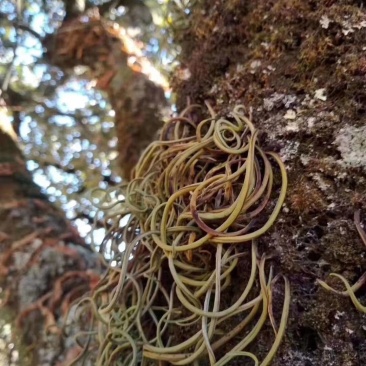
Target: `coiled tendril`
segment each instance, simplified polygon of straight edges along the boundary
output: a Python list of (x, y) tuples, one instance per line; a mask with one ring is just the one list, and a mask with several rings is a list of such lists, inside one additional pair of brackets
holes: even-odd
[[(122, 184), (113, 197), (121, 197), (117, 203), (100, 206), (106, 211), (109, 230), (105, 240), (110, 243), (114, 262), (88, 302), (97, 318), (98, 328), (93, 335), (99, 346), (96, 365), (147, 365), (151, 364), (198, 365), (203, 360), (217, 366), (228, 365), (233, 358), (251, 359), (254, 365), (269, 365), (283, 337), (289, 311), (290, 291), (288, 280), (281, 276), (273, 276), (272, 269), (266, 270), (267, 256), (258, 254), (256, 240), (272, 226), (278, 215), (285, 198), (287, 183), (286, 169), (277, 154), (263, 151), (258, 143), (258, 131), (245, 115), (243, 106), (234, 107), (230, 118), (217, 117), (209, 106), (211, 117), (194, 123), (194, 116), (203, 111), (200, 106), (191, 105), (165, 125), (160, 134), (160, 139), (150, 144), (140, 159), (131, 182)], [(273, 343), (261, 361), (247, 349), (258, 337), (268, 319), (274, 330)], [(283, 295), (282, 313), (277, 327), (272, 305), (275, 285)], [(246, 285), (240, 284), (233, 278), (240, 263), (247, 264)], [(231, 302), (224, 298), (225, 292), (235, 292)], [(285, 286), (277, 285), (281, 278)], [(226, 329), (229, 323), (233, 329)]]

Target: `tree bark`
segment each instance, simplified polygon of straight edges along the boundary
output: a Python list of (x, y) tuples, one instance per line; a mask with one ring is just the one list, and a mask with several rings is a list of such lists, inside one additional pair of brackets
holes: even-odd
[[(209, 101), (217, 112), (225, 115), (234, 105), (243, 104), (254, 123), (262, 132), (262, 145), (264, 149), (278, 151), (288, 167), (289, 187), (285, 206), (279, 220), (272, 230), (259, 240), (261, 247), (268, 252), (275, 250), (278, 258), (273, 262), (276, 272), (285, 274), (291, 282), (292, 292), (291, 314), (286, 339), (272, 365), (316, 365), (353, 366), (366, 364), (365, 314), (356, 310), (348, 297), (326, 292), (316, 281), (321, 279), (342, 291), (346, 289), (339, 279), (328, 277), (333, 272), (343, 275), (351, 284), (355, 283), (366, 270), (366, 248), (357, 232), (354, 222), (354, 212), (361, 208), (361, 221), (366, 219), (366, 116), (365, 112), (366, 92), (366, 65), (365, 52), (366, 26), (365, 6), (363, 1), (339, 0), (275, 0), (229, 0), (195, 1), (183, 28), (174, 30), (182, 47), (181, 60), (181, 72), (177, 74), (173, 85), (178, 95), (178, 107), (182, 110), (188, 98), (194, 102)], [(366, 295), (364, 285), (356, 294), (361, 302), (365, 303)], [(183, 73), (191, 76), (182, 80), (178, 76)], [(261, 347), (267, 347), (265, 338)], [(238, 286), (242, 278), (238, 273)]]
[(0, 122), (0, 238), (1, 248), (0, 253), (1, 317), (6, 318), (12, 328), (16, 348), (19, 352), (19, 361), (22, 366), (47, 366), (64, 365), (81, 351), (64, 326), (65, 318), (73, 300), (89, 292), (98, 280), (101, 268), (97, 257), (86, 245), (61, 211), (52, 205), (34, 182), (28, 171), (10, 124), (3, 118)]
[[(292, 291), (291, 314), (285, 339), (272, 365), (305, 366), (313, 365), (356, 366), (366, 364), (365, 315), (355, 309), (348, 297), (327, 292), (315, 282), (321, 278), (342, 291), (344, 287), (337, 281), (329, 281), (329, 273), (340, 273), (352, 284), (366, 271), (365, 246), (358, 234), (354, 222), (354, 212), (360, 208), (365, 218), (366, 178), (365, 82), (366, 64), (364, 53), (366, 30), (363, 2), (358, 0), (275, 0), (212, 0), (194, 1), (185, 29), (176, 29), (176, 35), (182, 46), (181, 69), (190, 78), (175, 79), (179, 107), (183, 108), (187, 98), (198, 103), (208, 100), (218, 113), (226, 114), (235, 104), (243, 104), (262, 133), (262, 148), (279, 152), (287, 166), (290, 181), (286, 204), (279, 221), (260, 241), (260, 247), (267, 252), (274, 252), (278, 255), (272, 261), (275, 272), (284, 274), (290, 279)], [(3, 269), (10, 292), (6, 303), (20, 315), (20, 323), (33, 325), (41, 315), (45, 302), (58, 323), (61, 317), (54, 313), (55, 293), (53, 285), (60, 276), (50, 269), (55, 267), (69, 272), (69, 264), (85, 273), (86, 264), (81, 265), (75, 257), (83, 257), (83, 246), (78, 244), (62, 215), (45, 200), (31, 182), (15, 144), (3, 133), (6, 160), (1, 169), (2, 188), (0, 212), (3, 217), (1, 231)], [(121, 158), (132, 165), (125, 164), (124, 175), (128, 177), (140, 151), (160, 123), (146, 125), (147, 120), (159, 121), (157, 107), (147, 111), (142, 107), (156, 89), (137, 73), (127, 67), (127, 57), (119, 36), (113, 35), (114, 30), (96, 17), (83, 23), (78, 19), (63, 25), (47, 46), (51, 59), (62, 67), (89, 66), (92, 74), (98, 81), (98, 87), (107, 91), (116, 114), (116, 122), (120, 143)], [(46, 355), (57, 361), (62, 347), (52, 347), (42, 325), (41, 330), (32, 330), (45, 351), (34, 351), (34, 364), (51, 364)], [(257, 346), (260, 354), (269, 342), (264, 333)], [(35, 288), (36, 300), (29, 289), (40, 277), (47, 280)], [(236, 278), (238, 288), (246, 275), (243, 270)], [(365, 303), (365, 291), (362, 287), (356, 294)], [(151, 128), (147, 136), (141, 136), (141, 126)], [(81, 285), (88, 289), (91, 279), (81, 279)], [(53, 263), (47, 267), (43, 276), (43, 263)], [(72, 239), (66, 239), (61, 235), (69, 232)], [(151, 101), (156, 107), (161, 97)], [(75, 249), (77, 254), (71, 255), (68, 249)], [(64, 258), (61, 265), (53, 259)], [(142, 146), (135, 146), (140, 138)], [(18, 170), (23, 174), (19, 181)], [(24, 313), (29, 308), (36, 310)]]
[[(106, 21), (97, 14), (89, 11), (89, 13), (72, 20), (64, 22), (56, 33), (48, 37), (44, 43), (51, 63), (63, 69), (67, 69), (82, 65), (88, 67), (90, 79), (97, 81), (96, 87), (101, 90), (106, 91), (115, 114), (115, 125), (117, 137), (119, 142), (118, 149), (122, 177), (129, 179), (133, 168), (136, 164), (143, 149), (156, 138), (157, 131), (162, 125), (162, 109), (167, 106), (163, 87), (168, 85), (161, 78), (161, 85), (154, 83), (142, 72), (145, 67), (151, 68), (149, 62), (143, 58), (141, 51), (125, 33), (123, 29)], [(133, 64), (128, 63), (130, 56), (138, 60)]]

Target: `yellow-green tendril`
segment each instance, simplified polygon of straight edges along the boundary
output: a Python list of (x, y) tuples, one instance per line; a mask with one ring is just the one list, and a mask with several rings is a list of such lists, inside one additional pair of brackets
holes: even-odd
[[(335, 273), (331, 273), (330, 276), (339, 278), (343, 283), (347, 289), (344, 291), (339, 291), (333, 288), (323, 281), (318, 279), (317, 282), (325, 289), (336, 294), (344, 296), (349, 296), (356, 309), (361, 312), (366, 313), (366, 306), (362, 305), (354, 293), (359, 290), (366, 282), (366, 273), (363, 274), (355, 284), (351, 286), (347, 280), (341, 275)], [(355, 225), (362, 241), (366, 246), (366, 234), (361, 226), (360, 217), (360, 212), (361, 211), (357, 210), (354, 215), (354, 219)]]
[[(197, 117), (205, 110), (200, 106), (192, 105), (164, 125), (159, 138), (146, 149), (135, 169), (133, 180), (108, 192), (94, 191), (95, 198), (100, 200), (99, 209), (105, 212), (107, 235), (99, 250), (104, 253), (109, 268), (90, 298), (78, 305), (94, 317), (97, 328), (85, 344), (99, 349), (95, 365), (148, 365), (152, 364), (199, 365), (204, 360), (215, 366), (228, 365), (233, 359), (242, 358), (256, 366), (270, 365), (284, 335), (290, 306), (290, 287), (287, 279), (280, 276), (273, 277), (273, 268), (266, 269), (267, 256), (259, 256), (256, 240), (273, 225), (279, 214), (285, 198), (287, 186), (287, 176), (285, 167), (278, 155), (264, 150), (259, 145), (259, 134), (252, 122), (244, 115), (244, 106), (235, 107), (228, 118), (218, 117), (208, 104), (209, 117), (197, 123)], [(273, 344), (268, 346), (267, 354), (261, 362), (255, 354), (255, 341), (260, 338), (263, 327), (267, 333), (273, 329)], [(272, 312), (273, 288), (278, 286), (283, 288), (282, 315)], [(240, 284), (235, 278), (240, 264)]]

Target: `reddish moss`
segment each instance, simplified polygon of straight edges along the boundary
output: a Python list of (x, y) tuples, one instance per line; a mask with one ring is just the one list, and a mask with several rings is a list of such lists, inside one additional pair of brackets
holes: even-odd
[(326, 206), (326, 201), (324, 195), (322, 195), (319, 189), (315, 187), (314, 182), (308, 181), (304, 178), (300, 178), (291, 183), (291, 187), (288, 193), (290, 204), (291, 209), (294, 209), (295, 213), (303, 215), (312, 214), (323, 211)]

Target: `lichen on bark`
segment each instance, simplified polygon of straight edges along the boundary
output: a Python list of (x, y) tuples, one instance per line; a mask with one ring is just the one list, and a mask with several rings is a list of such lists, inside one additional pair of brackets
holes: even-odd
[(13, 339), (21, 364), (25, 366), (41, 365), (45, 366), (64, 365), (70, 353), (74, 355), (81, 350), (70, 337), (64, 337), (64, 321), (73, 300), (87, 293), (98, 279), (101, 268), (98, 257), (87, 247), (61, 211), (51, 204), (32, 180), (31, 174), (26, 170), (25, 162), (17, 143), (15, 134), (9, 133), (11, 126), (3, 119), (0, 123), (0, 144), (2, 148), (0, 152), (0, 241), (1, 245), (0, 256), (1, 315), (6, 317), (12, 328)]
[[(289, 277), (293, 288), (293, 298), (287, 338), (272, 365), (315, 365), (354, 366), (366, 363), (365, 332), (365, 315), (354, 309), (349, 298), (330, 294), (316, 284), (316, 278), (327, 279), (331, 285), (344, 289), (336, 279), (328, 280), (330, 272), (340, 273), (353, 284), (366, 269), (366, 251), (353, 222), (354, 210), (359, 209), (365, 214), (366, 175), (363, 166), (365, 107), (365, 72), (364, 41), (366, 37), (365, 15), (362, 1), (349, 0), (300, 1), (296, 0), (260, 1), (223, 0), (211, 1), (195, 1), (185, 20), (185, 28), (175, 30), (175, 37), (182, 47), (180, 58), (181, 68), (189, 77), (181, 78), (176, 74), (173, 84), (178, 97), (178, 107), (183, 108), (187, 99), (197, 102), (210, 101), (216, 112), (225, 114), (231, 106), (239, 103), (245, 105), (254, 122), (266, 137), (264, 146), (279, 152), (285, 160), (289, 175), (289, 191), (280, 222), (259, 243), (268, 251), (274, 251), (277, 255), (273, 261), (274, 268)], [(357, 293), (361, 302), (366, 299), (364, 289)], [(242, 276), (238, 272), (238, 284)], [(263, 347), (267, 344), (264, 336)]]

